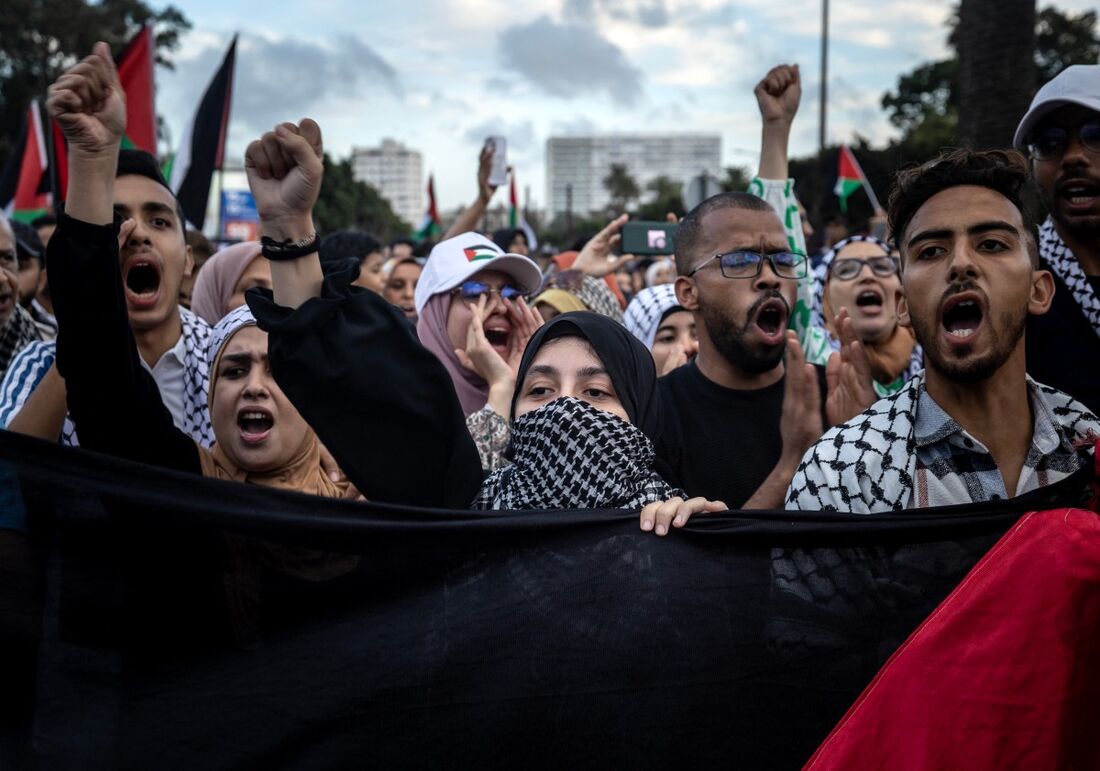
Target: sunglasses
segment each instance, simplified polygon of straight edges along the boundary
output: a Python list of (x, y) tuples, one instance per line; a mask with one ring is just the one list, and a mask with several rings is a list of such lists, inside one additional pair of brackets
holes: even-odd
[[(1038, 130), (1029, 145), (1029, 150), (1032, 157), (1042, 161), (1050, 161), (1061, 157), (1070, 142), (1071, 130), (1058, 126), (1049, 126)], [(1100, 154), (1100, 120), (1090, 120), (1083, 123), (1077, 130), (1077, 136), (1083, 148), (1091, 152)]]
[(716, 255), (705, 260), (693, 269), (688, 275), (692, 276), (712, 261), (717, 261), (723, 276), (727, 278), (750, 279), (759, 276), (766, 260), (776, 275), (782, 278), (803, 279), (807, 274), (808, 261), (805, 255), (794, 252), (779, 252), (767, 254), (749, 250), (739, 250), (733, 252)]
[(898, 265), (896, 260), (889, 256), (865, 258), (847, 258), (835, 260), (829, 266), (828, 275), (842, 281), (854, 280), (861, 272), (864, 266), (869, 267), (875, 276), (888, 277), (898, 274)]
[(452, 294), (460, 296), (463, 300), (476, 302), (484, 295), (499, 294), (502, 299), (512, 301), (526, 296), (525, 292), (514, 286), (507, 284), (497, 288), (480, 281), (467, 281), (452, 290)]

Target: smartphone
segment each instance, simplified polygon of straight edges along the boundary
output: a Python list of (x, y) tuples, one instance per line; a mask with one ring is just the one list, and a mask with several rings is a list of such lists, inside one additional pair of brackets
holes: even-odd
[(488, 183), (493, 186), (498, 187), (505, 185), (508, 181), (507, 146), (505, 137), (501, 136), (491, 136), (486, 139), (486, 144), (492, 152), (492, 162)]
[(662, 221), (630, 221), (623, 226), (620, 252), (637, 255), (672, 255), (675, 250), (675, 241), (678, 225)]

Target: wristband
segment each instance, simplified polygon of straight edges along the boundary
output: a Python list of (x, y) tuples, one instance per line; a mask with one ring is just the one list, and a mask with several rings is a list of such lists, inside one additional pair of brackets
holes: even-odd
[(287, 261), (297, 259), (318, 251), (320, 242), (319, 235), (315, 231), (313, 234), (298, 241), (285, 240), (279, 241), (266, 236), (261, 238), (261, 253), (267, 259), (273, 261)]

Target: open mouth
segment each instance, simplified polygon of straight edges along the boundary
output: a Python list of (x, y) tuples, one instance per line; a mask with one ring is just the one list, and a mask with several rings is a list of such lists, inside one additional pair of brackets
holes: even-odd
[(1073, 208), (1090, 208), (1100, 196), (1100, 184), (1090, 180), (1074, 179), (1059, 184), (1058, 195)]
[(858, 294), (855, 301), (856, 306), (862, 308), (881, 308), (884, 301), (882, 295), (879, 291), (872, 289), (867, 289)]
[(502, 327), (490, 327), (485, 329), (485, 336), (491, 347), (499, 351), (507, 351), (510, 335), (510, 330)]
[(128, 298), (132, 304), (138, 307), (148, 307), (154, 304), (158, 298), (161, 279), (161, 274), (157, 264), (147, 260), (138, 259), (133, 261), (128, 265), (125, 277), (125, 284)]
[(755, 323), (760, 330), (770, 340), (783, 337), (787, 326), (788, 310), (784, 300), (777, 298), (773, 298), (766, 301), (759, 309), (756, 314)]
[(945, 304), (941, 317), (943, 326), (949, 337), (959, 340), (964, 340), (975, 334), (982, 324), (984, 313), (982, 305), (978, 298), (972, 294), (955, 296)]
[(267, 410), (256, 408), (250, 408), (239, 411), (237, 421), (243, 441), (248, 444), (258, 444), (267, 439), (270, 434), (274, 424), (273, 416)]

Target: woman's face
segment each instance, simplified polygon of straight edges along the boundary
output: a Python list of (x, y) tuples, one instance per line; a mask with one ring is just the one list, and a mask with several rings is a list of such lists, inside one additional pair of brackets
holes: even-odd
[(361, 261), (360, 274), (353, 283), (358, 286), (365, 288), (378, 294), (382, 294), (385, 284), (385, 278), (383, 270), (384, 260), (381, 250), (368, 255)]
[[(896, 271), (887, 277), (875, 275), (869, 266), (864, 265), (853, 280), (841, 280), (835, 277), (838, 264), (847, 259), (881, 257), (885, 256), (881, 247), (869, 242), (856, 242), (846, 246), (835, 256), (825, 289), (833, 312), (838, 313), (842, 307), (847, 308), (857, 335), (861, 341), (871, 343), (887, 340), (897, 326), (896, 301), (896, 291), (901, 284)], [(826, 325), (833, 332), (833, 319), (826, 318)]]
[(616, 392), (608, 372), (587, 341), (576, 337), (564, 337), (547, 341), (538, 352), (527, 371), (515, 409), (515, 418), (541, 407), (559, 398), (569, 396), (611, 413), (628, 422), (629, 418)]
[(415, 304), (415, 291), (422, 269), (416, 262), (399, 262), (394, 268), (384, 287), (383, 295), (387, 301), (401, 309), (409, 320), (414, 323), (418, 320)]
[(513, 239), (509, 245), (508, 252), (525, 256), (529, 256), (529, 248), (526, 237), (522, 232), (517, 232)]
[(658, 373), (664, 372), (665, 361), (678, 350), (683, 350), (686, 357), (690, 359), (698, 353), (698, 341), (694, 319), (691, 312), (684, 310), (678, 310), (669, 314), (660, 322), (651, 351), (655, 362), (656, 369)]
[(237, 281), (232, 294), (223, 310), (223, 315), (245, 304), (245, 292), (252, 287), (258, 287), (271, 290), (272, 286), (271, 272), (268, 260), (262, 259), (258, 255), (250, 263)]
[(269, 335), (255, 326), (247, 326), (235, 333), (226, 344), (217, 363), (211, 402), (211, 422), (218, 445), (238, 468), (254, 472), (267, 472), (284, 466), (300, 451), (309, 427), (275, 382), (268, 365), (267, 344)]
[[(491, 347), (507, 361), (512, 352), (512, 323), (499, 291), (505, 285), (516, 285), (516, 281), (502, 271), (486, 270), (475, 274), (466, 281), (481, 282), (494, 289), (489, 294), (487, 309), (488, 313), (483, 325), (486, 337)], [(467, 346), (467, 334), (472, 314), (472, 306), (476, 306), (478, 299), (466, 300), (461, 295), (456, 293), (452, 297), (447, 323), (448, 335), (453, 348), (465, 350)]]

